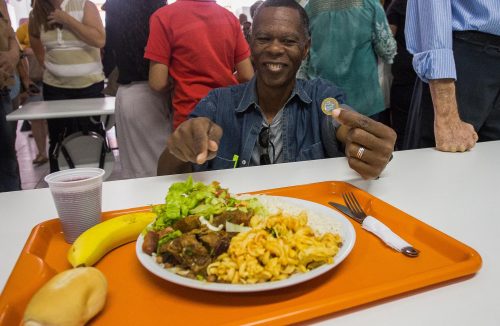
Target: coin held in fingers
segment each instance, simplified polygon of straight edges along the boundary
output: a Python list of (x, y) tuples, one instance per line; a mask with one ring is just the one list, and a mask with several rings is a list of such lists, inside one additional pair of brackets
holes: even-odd
[(334, 98), (329, 97), (324, 99), (321, 104), (321, 108), (324, 114), (328, 115), (332, 115), (333, 111), (334, 110), (338, 108), (339, 108), (339, 104), (337, 100)]

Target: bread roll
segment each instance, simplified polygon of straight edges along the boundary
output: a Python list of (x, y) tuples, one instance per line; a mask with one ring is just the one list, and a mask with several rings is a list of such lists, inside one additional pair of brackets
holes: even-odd
[(100, 311), (104, 306), (106, 300), (107, 288), (107, 281), (103, 273), (93, 267), (79, 267), (59, 273), (51, 279), (34, 294), (25, 311), (23, 322), (25, 326), (70, 326), (83, 325)]

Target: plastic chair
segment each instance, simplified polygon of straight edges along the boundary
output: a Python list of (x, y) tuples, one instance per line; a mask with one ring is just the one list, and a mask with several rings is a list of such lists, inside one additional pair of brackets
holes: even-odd
[(98, 167), (105, 170), (104, 179), (105, 180), (109, 177), (113, 170), (114, 164), (114, 156), (105, 137), (96, 132), (91, 131), (89, 132), (76, 132), (63, 139), (58, 150), (57, 158), (60, 170), (78, 167)]

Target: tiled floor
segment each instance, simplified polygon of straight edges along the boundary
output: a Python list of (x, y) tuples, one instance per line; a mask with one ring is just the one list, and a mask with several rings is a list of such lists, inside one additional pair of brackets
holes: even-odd
[[(31, 163), (36, 156), (37, 150), (34, 139), (30, 136), (32, 131), (21, 131), (21, 128), (23, 121), (19, 121), (17, 134), (16, 145), (17, 154), (21, 177), (22, 188), (23, 190), (48, 187), (43, 178), (49, 173), (49, 163), (38, 166)], [(115, 160), (113, 167), (113, 171), (107, 180), (108, 181), (121, 179), (121, 172), (118, 149), (112, 151), (113, 152)], [(117, 148), (115, 129), (113, 128), (107, 132), (107, 137), (111, 148)]]

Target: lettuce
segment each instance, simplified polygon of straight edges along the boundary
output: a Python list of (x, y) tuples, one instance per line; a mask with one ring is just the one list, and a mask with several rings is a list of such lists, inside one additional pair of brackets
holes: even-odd
[(153, 230), (158, 231), (172, 225), (179, 220), (189, 215), (203, 216), (208, 220), (212, 220), (213, 216), (220, 214), (226, 210), (232, 210), (239, 209), (245, 212), (250, 208), (257, 211), (263, 208), (257, 199), (239, 200), (231, 197), (226, 189), (221, 188), (219, 183), (215, 181), (207, 185), (200, 182), (194, 182), (190, 175), (186, 181), (172, 184), (169, 189), (165, 199), (165, 204), (153, 206), (153, 210), (158, 216), (152, 227)]
[(153, 210), (157, 215), (158, 217), (153, 226), (153, 230), (159, 230), (172, 225), (180, 219), (189, 215), (191, 210), (199, 205), (199, 203), (209, 198), (215, 198), (216, 189), (218, 184), (214, 183), (207, 185), (200, 182), (194, 182), (191, 176), (184, 182), (178, 182), (171, 185), (165, 199), (165, 204), (154, 206)]

